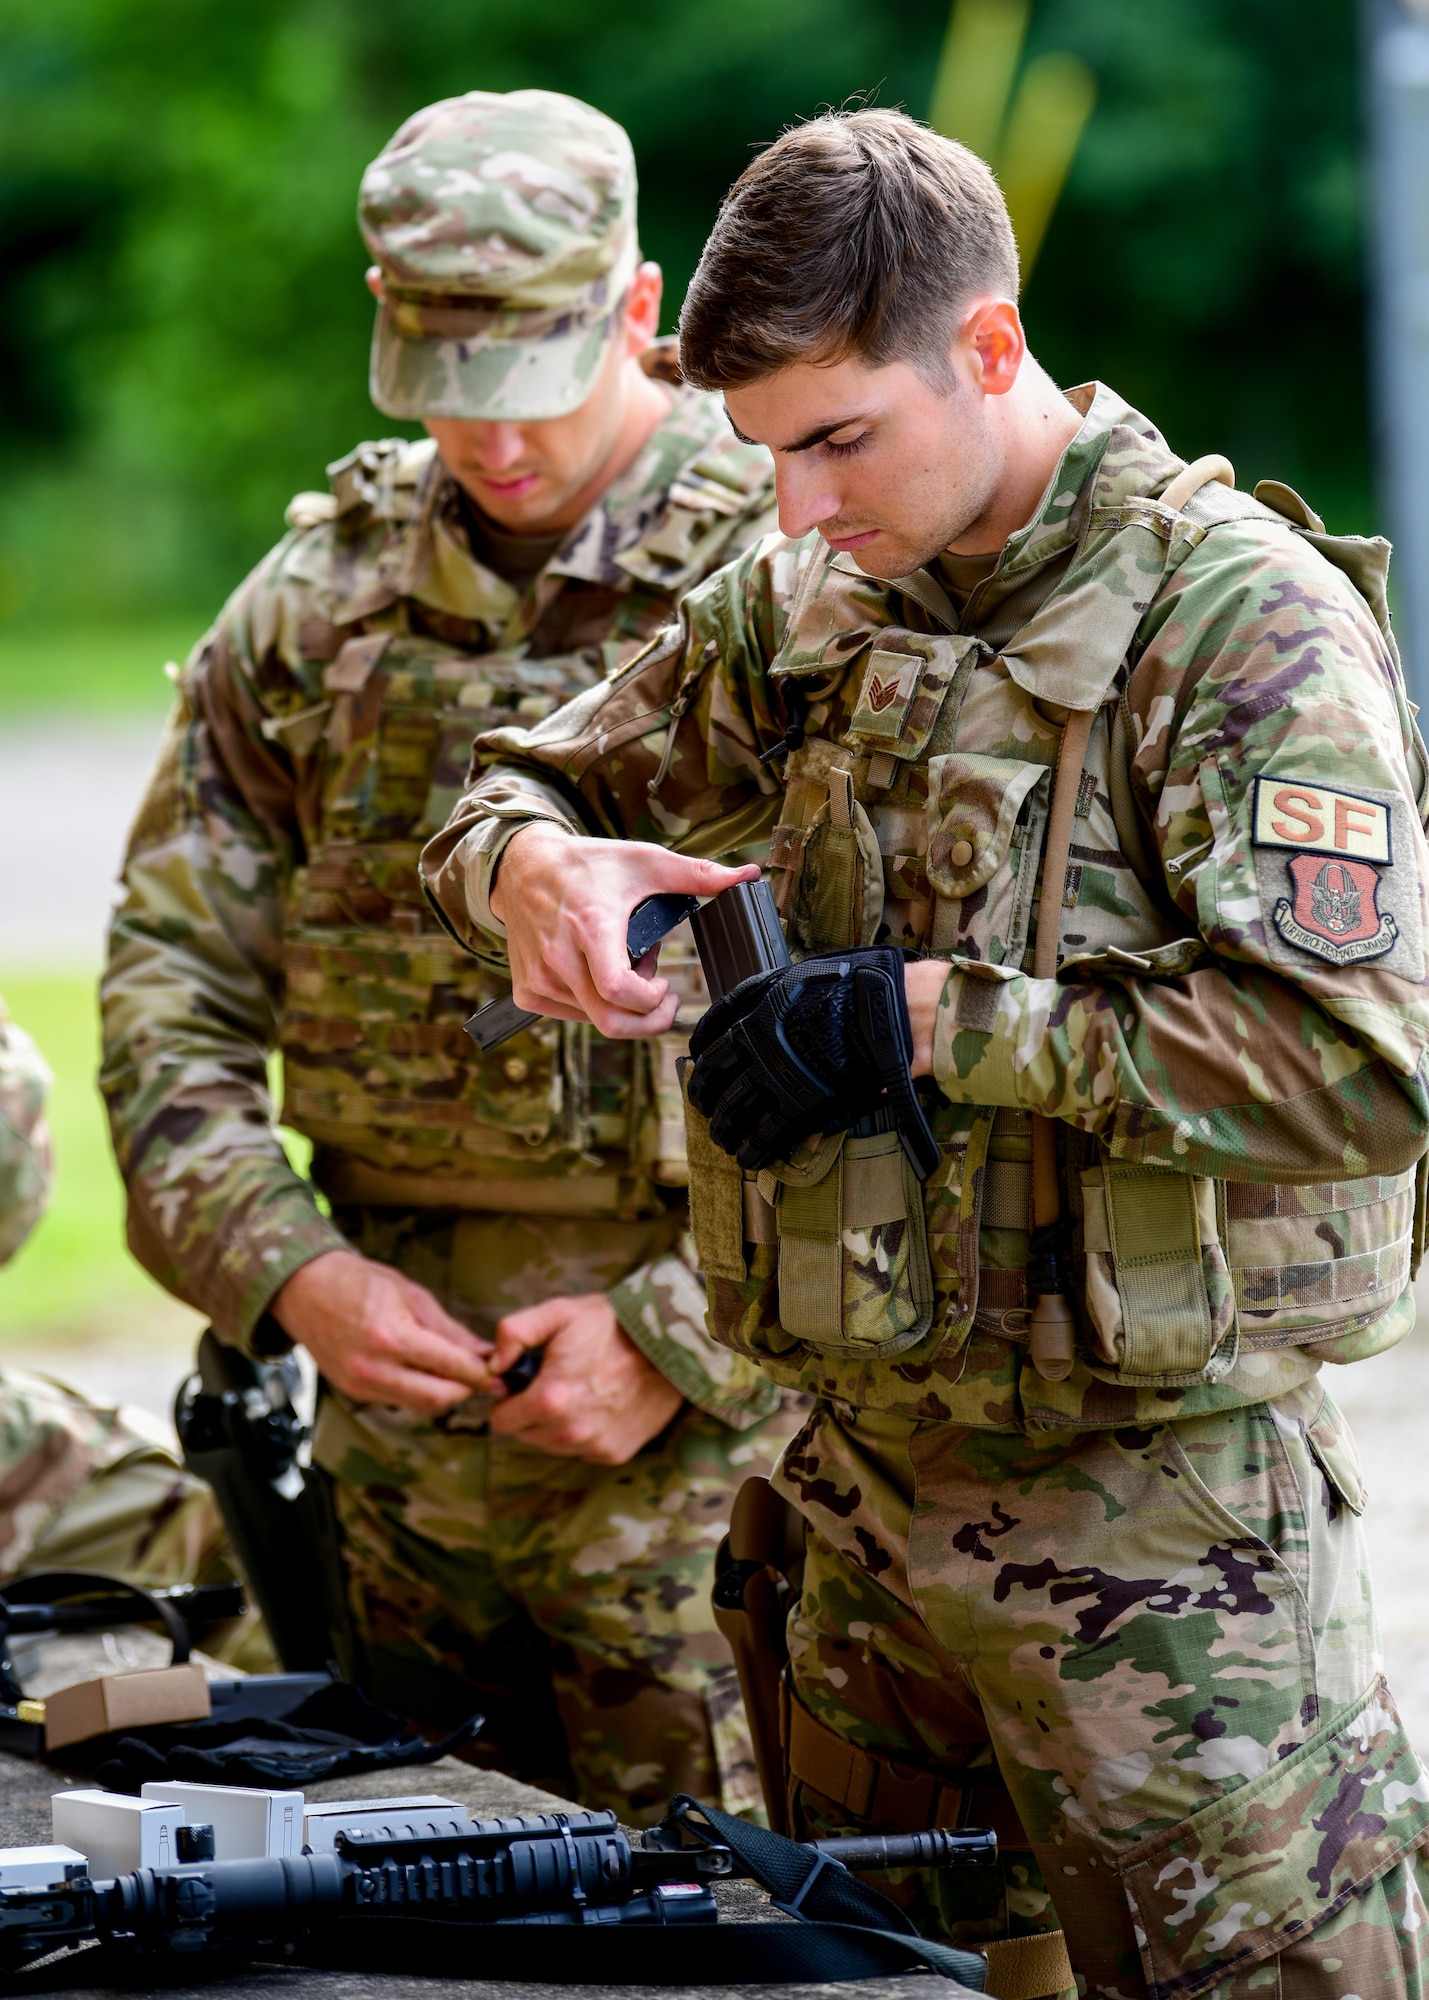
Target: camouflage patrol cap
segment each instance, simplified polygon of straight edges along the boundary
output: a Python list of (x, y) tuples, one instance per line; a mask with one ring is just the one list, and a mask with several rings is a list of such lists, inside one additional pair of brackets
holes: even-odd
[(636, 172), (630, 141), (621, 126), (575, 98), (535, 89), (502, 94), (474, 91), (430, 105), (408, 120), (363, 175), (359, 199), (359, 227), (385, 281), (373, 342), (370, 389), (379, 410), (399, 418), (455, 417), (533, 421), (565, 415), (585, 400), (619, 326), (618, 309), (637, 267)]

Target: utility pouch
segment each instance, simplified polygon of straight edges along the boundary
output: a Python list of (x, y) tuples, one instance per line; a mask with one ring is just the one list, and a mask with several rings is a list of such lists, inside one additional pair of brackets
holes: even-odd
[(1225, 1251), (1224, 1189), (1217, 1182), (1167, 1169), (1105, 1160), (1080, 1174), (1086, 1305), (1092, 1329), (1091, 1365), (1107, 1379), (1128, 1384), (1171, 1386), (1221, 1378), (1233, 1364), (1237, 1348), (1235, 1297)]
[(754, 1186), (755, 1227), (768, 1228), (759, 1203), (772, 1214), (778, 1245), (778, 1315), (783, 1332), (820, 1351), (900, 1353), (920, 1340), (932, 1324), (934, 1296), (921, 1184), (910, 1166), (896, 1131), (862, 1136), (834, 1135), (757, 1176)]
[(691, 1226), (699, 1268), (705, 1280), (708, 1299), (707, 1326), (712, 1337), (726, 1347), (752, 1358), (787, 1357), (798, 1345), (778, 1324), (778, 1249), (773, 1214), (760, 1195), (754, 1180), (710, 1137), (709, 1120), (690, 1103), (687, 1085), (693, 1060), (686, 1055), (677, 1065), (684, 1106)]
[(802, 1147), (791, 1160), (748, 1176), (710, 1137), (707, 1119), (688, 1102), (688, 1061), (681, 1064), (690, 1177), (691, 1228), (709, 1296), (709, 1332), (717, 1341), (747, 1355), (784, 1357), (800, 1346), (828, 1352), (901, 1353), (923, 1338), (933, 1322), (934, 1291), (922, 1189), (895, 1131), (855, 1138), (839, 1132)]
[(829, 795), (803, 832), (791, 873), (786, 917), (789, 942), (799, 951), (819, 953), (872, 945), (882, 920), (884, 895), (883, 865), (876, 834), (867, 813), (855, 798), (852, 773), (837, 765), (828, 774)]

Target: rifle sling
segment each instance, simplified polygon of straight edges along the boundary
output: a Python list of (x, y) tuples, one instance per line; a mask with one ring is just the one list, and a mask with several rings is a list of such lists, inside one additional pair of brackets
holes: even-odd
[(951, 2000), (981, 1991), (958, 1979), (954, 1963), (981, 1982), (985, 1963), (978, 1955), (893, 1932), (823, 1921), (724, 1922), (694, 1925), (465, 1925), (430, 1919), (370, 1919), (344, 1918), (328, 1941), (299, 1955), (307, 1964), (409, 1974), (418, 1966), (426, 1973), (551, 1985), (699, 1988), (717, 1985), (800, 1985), (885, 1978), (904, 1972), (936, 1971), (947, 1978)]

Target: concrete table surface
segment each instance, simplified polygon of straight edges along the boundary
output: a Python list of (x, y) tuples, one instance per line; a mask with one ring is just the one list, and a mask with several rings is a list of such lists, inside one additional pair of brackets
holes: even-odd
[[(158, 1980), (151, 1960), (123, 1989), (132, 1992), (162, 1991), (167, 2000), (483, 2000), (527, 2000), (539, 1989), (531, 1983), (487, 1979), (321, 1970), (282, 1964), (259, 1964), (191, 1979), (181, 1964)], [(306, 1796), (315, 1801), (433, 1793), (453, 1798), (485, 1816), (571, 1809), (566, 1800), (449, 1757), (429, 1766), (393, 1770), (305, 1787)], [(699, 1982), (701, 1930), (693, 1926), (689, 1933), (690, 1980), (678, 1988), (571, 1984), (549, 1989), (567, 2000), (617, 2000), (634, 1992), (680, 1993), (684, 2000), (855, 2000), (934, 2000), (950, 1991), (946, 1982), (931, 1974), (908, 1974), (854, 1982), (709, 1986)], [(56, 1790), (88, 1780), (0, 1753), (0, 1847), (36, 1844), (51, 1840), (50, 1798)], [(81, 1996), (118, 1990), (115, 1981), (100, 1987), (85, 1984), (82, 1954), (67, 1963), (57, 1962), (20, 1976), (7, 1991), (81, 2000)], [(718, 1888), (723, 1913), (732, 1920), (792, 1921), (771, 1910), (763, 1893), (750, 1883), (732, 1883)]]

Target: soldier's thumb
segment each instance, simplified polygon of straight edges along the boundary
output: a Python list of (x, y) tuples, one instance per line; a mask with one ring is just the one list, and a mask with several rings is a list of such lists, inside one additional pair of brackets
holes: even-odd
[(402, 1298), (408, 1316), (425, 1332), (440, 1334), (468, 1350), (474, 1347), (484, 1356), (490, 1353), (491, 1343), (455, 1319), (426, 1288), (398, 1273)]
[(498, 1323), (496, 1344), (492, 1362), (493, 1372), (500, 1373), (510, 1366), (529, 1348), (543, 1346), (561, 1330), (570, 1317), (570, 1303), (564, 1298), (556, 1297), (506, 1315)]
[(757, 879), (761, 870), (755, 863), (733, 866), (705, 859), (682, 855), (667, 849), (655, 849), (650, 875), (650, 886), (654, 891), (711, 897), (740, 882)]

